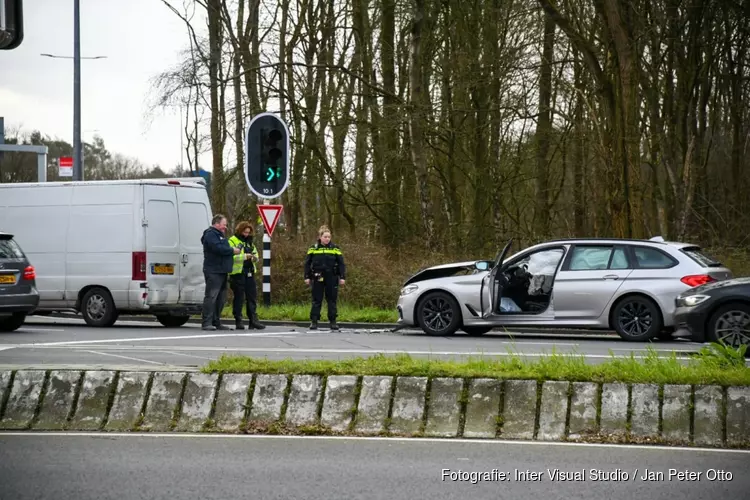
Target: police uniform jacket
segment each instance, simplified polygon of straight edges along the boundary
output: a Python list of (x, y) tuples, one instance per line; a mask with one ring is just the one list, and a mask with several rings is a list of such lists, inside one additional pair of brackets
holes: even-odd
[(308, 251), (306, 256), (304, 268), (304, 279), (313, 279), (314, 274), (320, 273), (324, 274), (332, 274), (342, 279), (346, 279), (346, 270), (342, 252), (340, 248), (332, 242), (327, 245), (323, 245), (319, 240), (315, 245), (311, 246)]

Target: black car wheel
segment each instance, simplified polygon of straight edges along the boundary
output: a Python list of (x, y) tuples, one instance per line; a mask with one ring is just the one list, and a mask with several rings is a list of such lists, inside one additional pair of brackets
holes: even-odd
[(81, 312), (85, 321), (89, 326), (98, 327), (109, 327), (113, 325), (118, 317), (113, 300), (109, 292), (103, 288), (96, 287), (91, 289), (84, 295), (81, 305)]
[(11, 316), (5, 317), (0, 318), (0, 331), (5, 332), (11, 332), (16, 330), (24, 324), (26, 317), (26, 313), (13, 313)]
[(439, 336), (446, 335), (453, 335), (458, 328), (461, 322), (461, 314), (459, 306), (451, 296), (443, 292), (434, 292), (428, 294), (420, 303), (417, 313), (420, 327), (429, 335)]
[(622, 339), (629, 341), (646, 341), (655, 337), (662, 329), (662, 320), (660, 311), (657, 305), (651, 300), (642, 296), (630, 296), (618, 303), (613, 312), (613, 326), (615, 330)]
[(173, 328), (180, 327), (187, 323), (189, 319), (189, 316), (181, 316), (163, 315), (159, 315), (155, 317), (163, 326)]
[(743, 304), (728, 304), (721, 307), (714, 313), (709, 321), (708, 327), (707, 336), (710, 341), (722, 343), (737, 348), (744, 344), (750, 346), (750, 306)]
[(460, 328), (467, 334), (471, 336), (480, 336), (485, 334), (492, 330), (492, 327), (478, 326), (465, 326)]

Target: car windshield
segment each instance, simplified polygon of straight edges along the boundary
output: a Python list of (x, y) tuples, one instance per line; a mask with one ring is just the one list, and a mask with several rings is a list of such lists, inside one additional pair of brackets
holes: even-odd
[(683, 252), (699, 264), (704, 267), (720, 267), (723, 265), (721, 263), (702, 250), (700, 247), (689, 247), (687, 248), (683, 248), (682, 251)]
[(20, 248), (13, 239), (4, 238), (0, 240), (0, 259), (20, 259), (24, 258), (24, 255)]

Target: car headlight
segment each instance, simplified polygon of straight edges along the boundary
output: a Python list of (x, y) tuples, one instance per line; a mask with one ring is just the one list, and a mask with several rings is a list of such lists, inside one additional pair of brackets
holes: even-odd
[(690, 295), (685, 297), (679, 297), (678, 300), (680, 306), (687, 307), (693, 307), (698, 305), (710, 298), (706, 295)]
[(416, 285), (410, 285), (401, 289), (401, 291), (400, 295), (403, 296), (410, 294), (418, 290), (418, 286)]

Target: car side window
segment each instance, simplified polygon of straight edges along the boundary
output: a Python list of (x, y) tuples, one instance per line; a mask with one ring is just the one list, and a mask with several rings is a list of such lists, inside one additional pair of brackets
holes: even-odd
[(573, 271), (602, 270), (607, 270), (613, 250), (612, 246), (576, 246), (573, 250), (569, 266), (569, 270)]
[(664, 269), (672, 267), (676, 264), (673, 259), (657, 249), (646, 247), (634, 247), (633, 251), (638, 267), (642, 269)]
[(609, 269), (618, 270), (629, 269), (630, 265), (624, 248), (620, 247), (615, 248), (609, 268)]

